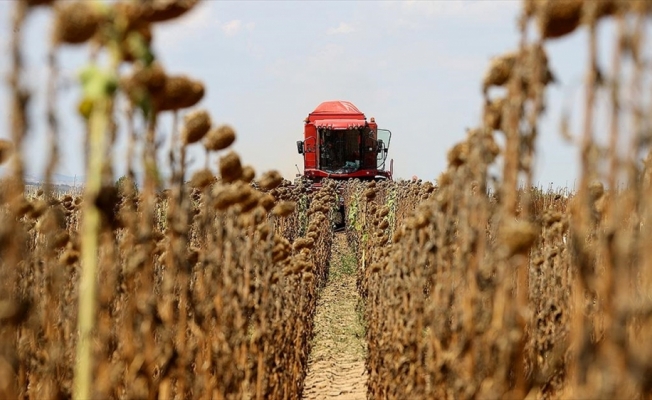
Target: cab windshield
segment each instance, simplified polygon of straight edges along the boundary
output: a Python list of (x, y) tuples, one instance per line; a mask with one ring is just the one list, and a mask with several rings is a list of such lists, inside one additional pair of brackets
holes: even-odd
[(334, 173), (348, 173), (360, 170), (362, 162), (361, 129), (323, 129), (319, 131), (320, 143), (320, 169), (327, 172)]

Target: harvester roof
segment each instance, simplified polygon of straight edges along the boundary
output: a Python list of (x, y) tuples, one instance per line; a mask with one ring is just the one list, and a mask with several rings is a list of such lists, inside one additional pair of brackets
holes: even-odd
[(337, 120), (347, 120), (348, 122), (344, 124), (345, 126), (354, 122), (350, 120), (357, 120), (359, 125), (364, 125), (364, 121), (366, 118), (362, 112), (354, 105), (350, 102), (346, 101), (329, 101), (321, 103), (319, 106), (317, 106), (313, 112), (309, 114), (307, 122), (315, 123), (316, 121), (329, 120), (331, 123)]
[(354, 105), (350, 102), (346, 101), (327, 101), (322, 103), (316, 107), (312, 114), (358, 114), (363, 115), (361, 111)]

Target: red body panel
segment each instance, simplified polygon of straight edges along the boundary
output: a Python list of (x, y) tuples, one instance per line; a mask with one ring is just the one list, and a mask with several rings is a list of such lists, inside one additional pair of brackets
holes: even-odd
[(317, 136), (316, 127), (311, 124), (306, 124), (305, 128), (304, 149), (304, 169), (313, 169), (317, 168), (318, 162), (317, 140)]
[(305, 170), (305, 176), (311, 178), (319, 178), (342, 179), (351, 179), (358, 178), (363, 179), (370, 178), (368, 179), (374, 178), (377, 176), (383, 176), (387, 178), (391, 179), (390, 171), (380, 171), (372, 169), (359, 170), (351, 173), (342, 174), (330, 173), (321, 170), (315, 169), (310, 170)]

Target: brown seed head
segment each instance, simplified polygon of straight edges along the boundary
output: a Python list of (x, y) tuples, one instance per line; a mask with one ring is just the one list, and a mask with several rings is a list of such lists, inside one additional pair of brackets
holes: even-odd
[(525, 83), (535, 80), (543, 84), (547, 84), (556, 80), (548, 66), (548, 60), (544, 50), (540, 45), (534, 45), (525, 49), (523, 53), (514, 52), (510, 52), (500, 56), (492, 58), (489, 68), (485, 74), (483, 81), (483, 93), (487, 93), (488, 88), (492, 86), (504, 86), (512, 76), (514, 67), (520, 56), (530, 65), (533, 63), (541, 64), (541, 68), (539, 68), (540, 76), (536, 77), (532, 76), (532, 67), (526, 72), (529, 74), (524, 77)]
[(98, 209), (102, 212), (102, 215), (108, 220), (106, 221), (112, 224), (115, 223), (115, 214), (117, 210), (117, 205), (119, 204), (120, 200), (118, 189), (115, 185), (106, 185), (102, 186), (95, 200), (95, 204)]
[(205, 110), (195, 110), (184, 116), (184, 127), (181, 134), (184, 145), (195, 143), (201, 140), (209, 130), (211, 126), (211, 119), (209, 113)]
[(9, 209), (11, 213), (19, 217), (32, 213), (33, 209), (33, 206), (24, 196), (20, 195), (13, 198), (9, 203)]
[(248, 194), (244, 200), (240, 204), (240, 209), (239, 207), (241, 213), (247, 213), (255, 208), (258, 204), (260, 197), (260, 193), (256, 191), (252, 190), (248, 187), (245, 187), (250, 190), (248, 190)]
[(260, 198), (259, 203), (266, 211), (269, 211), (274, 207), (276, 200), (271, 194), (266, 194)]
[(437, 180), (438, 185), (439, 187), (443, 187), (449, 185), (452, 181), (451, 175), (450, 172), (446, 171), (441, 173)]
[(237, 202), (237, 192), (230, 186), (216, 187), (212, 194), (214, 198), (214, 207), (219, 210), (224, 210)]
[(128, 0), (121, 0), (113, 4), (113, 12), (116, 20), (126, 30), (130, 30), (139, 25), (147, 22), (141, 19), (141, 15), (142, 9), (138, 3)]
[(318, 231), (320, 227), (320, 222), (319, 224), (317, 220), (312, 219), (308, 226), (308, 232), (316, 232)]
[(142, 3), (141, 8), (140, 17), (149, 22), (161, 22), (177, 18), (190, 10), (200, 1), (198, 0), (155, 0)]
[(54, 8), (55, 12), (54, 33), (53, 37), (56, 44), (60, 44), (64, 43), (71, 44), (80, 44), (89, 40), (96, 32), (101, 22), (102, 18), (94, 3), (86, 1), (66, 1), (57, 3)]
[(516, 53), (511, 52), (491, 59), (489, 67), (483, 79), (483, 90), (485, 93), (490, 86), (502, 86), (506, 84), (510, 77), (516, 61), (517, 56)]
[(202, 189), (206, 187), (215, 182), (215, 177), (211, 171), (207, 169), (203, 169), (194, 173), (190, 181), (190, 186), (198, 189)]
[(77, 251), (69, 248), (61, 254), (60, 258), (60, 262), (64, 265), (70, 266), (76, 263), (79, 259), (80, 253)]
[(549, 227), (556, 223), (561, 221), (562, 219), (562, 214), (559, 212), (551, 209), (546, 211), (543, 216), (543, 220), (545, 225)]
[(574, 31), (579, 25), (581, 21), (583, 4), (584, 0), (528, 0), (526, 3), (527, 10), (531, 13), (536, 15), (537, 19), (537, 24), (542, 38), (546, 39), (553, 38), (557, 38), (568, 34)]
[(236, 139), (236, 134), (234, 130), (231, 126), (227, 125), (222, 125), (218, 127), (211, 130), (207, 135), (204, 141), (204, 145), (208, 151), (216, 151), (225, 149), (231, 145)]
[(267, 224), (261, 224), (261, 225), (258, 229), (258, 233), (259, 233), (262, 240), (267, 240), (270, 236), (271, 234), (271, 230), (269, 225)]
[(500, 98), (485, 102), (484, 108), (484, 116), (483, 118), (485, 126), (494, 130), (498, 130), (501, 129), (502, 115), (503, 108), (506, 103), (506, 98)]
[(275, 263), (284, 260), (289, 256), (289, 252), (282, 246), (276, 245), (272, 250), (272, 261)]
[(162, 67), (157, 61), (148, 66), (144, 66), (139, 64), (135, 66), (132, 74), (121, 80), (121, 86), (125, 92), (133, 102), (139, 102), (145, 99), (146, 94), (154, 97), (163, 95), (166, 84), (167, 77)]
[(154, 101), (157, 111), (161, 111), (176, 110), (191, 107), (198, 103), (203, 97), (205, 92), (203, 83), (191, 79), (185, 76), (175, 76), (166, 78), (164, 89), (154, 97)]
[(398, 229), (393, 233), (392, 238), (392, 242), (394, 243), (398, 243), (402, 237), (403, 235), (403, 231), (400, 229)]
[(298, 274), (304, 269), (304, 265), (305, 261), (304, 260), (298, 261), (294, 259), (293, 260), (290, 265), (283, 269), (284, 276), (288, 276)]
[(484, 147), (486, 151), (486, 154), (489, 158), (488, 162), (492, 162), (500, 153), (500, 148), (496, 142), (493, 135), (489, 134), (483, 138), (484, 143)]
[(215, 187), (212, 194), (214, 198), (214, 205), (216, 209), (220, 210), (224, 210), (230, 206), (237, 204), (244, 200), (250, 193), (243, 188), (245, 187), (235, 184), (233, 185), (223, 185)]
[(593, 181), (589, 186), (589, 192), (592, 200), (594, 200), (594, 201), (599, 199), (603, 196), (604, 192), (604, 188), (603, 184), (599, 181)]
[(469, 154), (469, 146), (468, 142), (464, 141), (455, 145), (454, 147), (450, 149), (447, 155), (448, 161), (450, 166), (454, 167), (458, 167), (462, 165), (467, 161)]
[(295, 202), (289, 201), (283, 201), (279, 203), (272, 209), (272, 214), (283, 217), (290, 215), (295, 210), (296, 204)]
[(262, 176), (258, 182), (258, 185), (264, 190), (270, 190), (275, 188), (279, 186), (283, 182), (283, 178), (277, 170), (273, 170), (267, 172)]
[(390, 211), (389, 207), (385, 205), (386, 206), (381, 207), (379, 211), (378, 210), (378, 215), (380, 218), (384, 218), (385, 217), (389, 214)]
[(519, 220), (521, 221), (509, 221), (504, 227), (502, 233), (502, 239), (507, 248), (509, 257), (516, 254), (525, 254), (534, 243), (538, 235), (538, 230), (533, 224), (527, 221)]
[(369, 200), (373, 200), (376, 196), (376, 190), (372, 189), (374, 188), (370, 188), (364, 191), (364, 196)]
[(312, 248), (314, 244), (313, 240), (309, 238), (299, 238), (297, 239), (296, 239), (293, 245), (293, 248), (295, 252), (297, 252), (304, 248)]
[(255, 177), (255, 171), (253, 167), (249, 166), (244, 166), (242, 170), (242, 175), (239, 179), (246, 183), (250, 183)]
[(378, 240), (378, 244), (381, 246), (385, 246), (388, 242), (389, 244), (389, 239), (390, 239), (388, 235), (384, 234), (385, 235), (380, 236)]
[(54, 237), (51, 244), (53, 248), (57, 249), (65, 247), (70, 240), (70, 237), (67, 231), (59, 231)]
[(42, 217), (37, 226), (38, 231), (43, 234), (55, 232), (66, 228), (66, 221), (65, 214), (61, 206), (56, 206), (48, 209)]
[(241, 177), (242, 173), (242, 169), (241, 162), (239, 156), (234, 152), (232, 151), (220, 159), (219, 164), (220, 173), (223, 181), (229, 183), (237, 180)]
[(188, 252), (187, 259), (187, 261), (190, 266), (194, 266), (198, 261), (202, 251), (198, 248), (197, 248), (192, 247)]

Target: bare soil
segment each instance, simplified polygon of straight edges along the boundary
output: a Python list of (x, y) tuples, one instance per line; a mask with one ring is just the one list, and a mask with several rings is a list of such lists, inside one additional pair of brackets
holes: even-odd
[(362, 317), (358, 310), (359, 295), (356, 289), (356, 274), (357, 262), (353, 253), (349, 248), (344, 233), (336, 233), (333, 245), (328, 284), (321, 292), (316, 311), (314, 334), (304, 391), (304, 399), (365, 399), (367, 390), (367, 375), (365, 369), (366, 345)]

